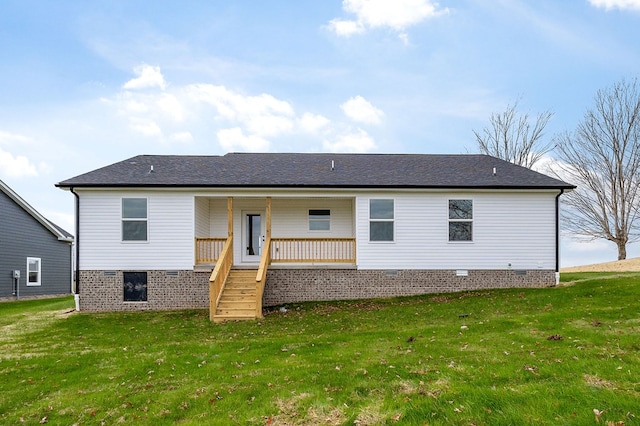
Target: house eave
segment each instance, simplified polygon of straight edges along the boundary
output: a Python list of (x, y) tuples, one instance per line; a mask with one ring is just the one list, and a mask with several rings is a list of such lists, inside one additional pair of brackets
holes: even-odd
[(62, 189), (78, 188), (87, 189), (111, 189), (144, 188), (156, 189), (160, 188), (165, 189), (186, 189), (190, 188), (199, 189), (218, 189), (222, 190), (233, 189), (231, 190), (244, 189), (248, 190), (255, 189), (277, 189), (300, 190), (310, 189), (343, 190), (365, 190), (369, 189), (378, 190), (491, 190), (572, 190), (577, 187), (572, 185), (560, 186), (546, 186), (526, 185), (522, 186), (514, 185), (477, 185), (473, 186), (463, 185), (285, 185), (263, 184), (240, 185), (224, 184), (226, 185), (206, 184), (147, 184), (141, 183), (137, 184), (125, 183), (103, 184), (92, 184), (72, 183), (64, 184), (60, 183), (55, 186)]

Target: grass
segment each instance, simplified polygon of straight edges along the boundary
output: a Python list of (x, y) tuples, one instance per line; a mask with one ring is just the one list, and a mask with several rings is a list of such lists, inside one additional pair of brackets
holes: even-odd
[(385, 300), (288, 305), (287, 311), (273, 310), (261, 321), (217, 325), (209, 322), (207, 310), (98, 314), (68, 313), (74, 304), (71, 298), (0, 303), (0, 424), (216, 424), (285, 425), (348, 424), (511, 425), (534, 424), (640, 424), (640, 279), (638, 274), (566, 274), (560, 287), (543, 289), (482, 291)]

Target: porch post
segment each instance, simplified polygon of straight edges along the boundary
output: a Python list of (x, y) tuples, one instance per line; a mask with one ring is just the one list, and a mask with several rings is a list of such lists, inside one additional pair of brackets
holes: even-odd
[(228, 197), (227, 202), (228, 227), (228, 237), (232, 237), (233, 235), (233, 197)]

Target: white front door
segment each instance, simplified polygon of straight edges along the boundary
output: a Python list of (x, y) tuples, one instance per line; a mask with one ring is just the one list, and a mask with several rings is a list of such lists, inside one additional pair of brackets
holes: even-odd
[(265, 233), (264, 212), (262, 211), (249, 211), (243, 212), (242, 235), (243, 246), (242, 259), (243, 262), (259, 262), (261, 256)]

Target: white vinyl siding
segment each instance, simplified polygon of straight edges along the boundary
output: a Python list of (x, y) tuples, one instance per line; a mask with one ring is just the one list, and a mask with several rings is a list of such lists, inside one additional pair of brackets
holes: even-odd
[[(493, 269), (555, 269), (555, 199), (557, 191), (521, 192), (511, 191), (421, 192), (361, 191), (354, 194), (326, 192), (320, 196), (313, 194), (276, 194), (272, 196), (272, 237), (356, 237), (357, 267), (363, 269), (446, 269), (450, 270)], [(227, 196), (203, 191), (150, 191), (80, 190), (80, 269), (85, 270), (113, 270), (192, 269), (194, 262), (194, 236), (227, 237)], [(121, 241), (122, 197), (143, 198), (148, 199), (148, 242), (136, 244)], [(449, 216), (448, 201), (453, 200), (473, 200), (473, 244), (462, 244), (449, 242)], [(392, 244), (370, 242), (370, 199), (388, 199), (394, 202), (394, 235)], [(234, 260), (239, 263), (242, 258), (242, 212), (265, 212), (265, 196), (256, 192), (250, 196), (234, 193)], [(309, 230), (309, 210), (330, 210), (330, 231)]]
[[(322, 198), (300, 199), (278, 199), (272, 199), (272, 237), (305, 237), (310, 238), (323, 237), (353, 237), (353, 199), (336, 199)], [(309, 229), (309, 211), (317, 209), (330, 210), (331, 214), (331, 222), (330, 229), (326, 231), (315, 231)]]
[[(356, 200), (357, 230), (357, 262), (359, 268), (366, 269), (555, 269), (555, 197), (558, 192), (536, 193), (497, 192), (493, 193), (432, 193), (395, 195), (395, 237), (393, 247), (369, 241), (369, 199), (383, 198), (379, 195), (359, 196)], [(473, 244), (450, 243), (448, 232), (448, 203), (449, 199), (473, 199)]]
[[(227, 238), (228, 234), (228, 225), (227, 198), (209, 199), (209, 210), (210, 236), (213, 237)], [(233, 208), (236, 208), (235, 203)]]
[(199, 197), (195, 197), (195, 229), (197, 237), (207, 237), (211, 236), (210, 231), (210, 220), (209, 209), (210, 200), (205, 198)]
[[(78, 191), (80, 195), (80, 269), (85, 270), (123, 270), (180, 269), (192, 269), (194, 262), (194, 196), (188, 193), (151, 191), (147, 192), (101, 191)], [(122, 198), (147, 198), (149, 242), (141, 244), (133, 244), (121, 241), (121, 202)]]

